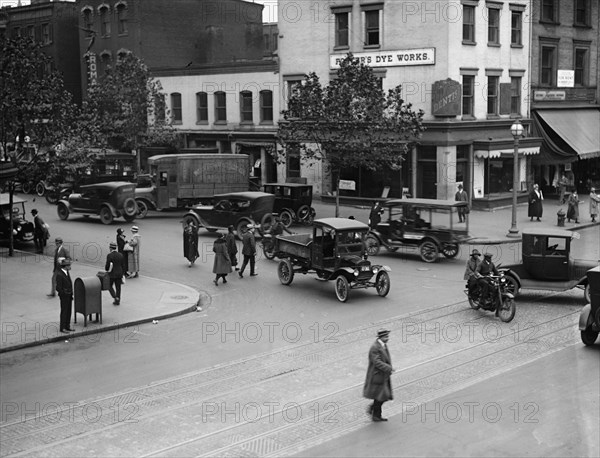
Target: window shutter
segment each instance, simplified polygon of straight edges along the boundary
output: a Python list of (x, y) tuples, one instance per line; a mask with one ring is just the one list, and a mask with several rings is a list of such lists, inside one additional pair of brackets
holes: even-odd
[(500, 83), (500, 105), (499, 114), (504, 115), (511, 114), (511, 83)]

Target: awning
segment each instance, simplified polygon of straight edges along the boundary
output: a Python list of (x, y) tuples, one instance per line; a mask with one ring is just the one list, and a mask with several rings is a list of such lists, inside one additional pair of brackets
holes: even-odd
[(596, 108), (591, 109), (579, 108), (573, 109), (538, 110), (534, 114), (534, 124), (538, 130), (538, 134), (544, 138), (542, 153), (546, 155), (545, 162), (570, 162), (580, 159), (588, 159), (600, 156), (600, 111)]
[[(477, 158), (486, 158), (513, 157), (514, 153), (514, 149), (500, 149), (496, 150), (474, 150), (474, 156)], [(539, 153), (540, 147), (536, 147), (532, 148), (519, 148), (519, 155), (535, 155)]]

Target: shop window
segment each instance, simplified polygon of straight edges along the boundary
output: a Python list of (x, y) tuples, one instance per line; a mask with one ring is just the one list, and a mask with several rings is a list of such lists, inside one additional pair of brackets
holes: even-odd
[(240, 119), (242, 123), (253, 123), (253, 111), (252, 96), (252, 92), (248, 91), (242, 91), (240, 94)]
[(471, 44), (475, 44), (475, 7), (471, 5), (463, 5), (463, 38), (462, 36), (463, 43)]
[(171, 101), (171, 118), (173, 123), (178, 124), (182, 124), (182, 98), (180, 93), (172, 93), (170, 97)]
[(198, 92), (196, 95), (196, 108), (197, 118), (196, 122), (199, 124), (204, 124), (208, 123), (208, 94), (205, 92)]
[(485, 159), (485, 194), (495, 194), (504, 193), (512, 191), (513, 179), (513, 159), (493, 158)]
[(272, 91), (268, 90), (264, 90), (260, 92), (260, 109), (261, 117), (260, 121), (263, 123), (273, 123), (273, 95)]
[(219, 91), (214, 93), (215, 107), (215, 122), (219, 123), (224, 123), (227, 121), (226, 102), (226, 92)]

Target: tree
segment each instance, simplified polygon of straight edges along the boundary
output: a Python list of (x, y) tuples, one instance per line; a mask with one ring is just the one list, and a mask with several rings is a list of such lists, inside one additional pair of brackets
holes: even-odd
[(422, 123), (423, 111), (413, 112), (411, 103), (406, 103), (402, 97), (401, 86), (397, 86), (385, 93), (372, 69), (349, 53), (341, 62), (335, 78), (324, 88), (315, 72), (306, 75), (302, 83), (296, 86), (288, 103), (288, 109), (282, 112), (284, 121), (280, 123), (279, 140), (285, 150), (294, 149), (299, 150), (302, 160), (309, 163), (321, 160), (337, 179), (338, 188), (340, 173), (343, 169), (357, 167), (373, 171), (389, 168), (396, 169), (400, 167), (406, 153), (421, 136), (424, 129)]

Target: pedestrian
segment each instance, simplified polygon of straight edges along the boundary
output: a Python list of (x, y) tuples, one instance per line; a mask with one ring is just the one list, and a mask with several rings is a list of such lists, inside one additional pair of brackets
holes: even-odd
[(578, 223), (579, 213), (579, 203), (581, 202), (578, 197), (577, 191), (574, 187), (568, 199), (567, 219), (569, 223), (571, 219), (575, 219), (575, 223)]
[(465, 271), (463, 279), (467, 281), (468, 289), (468, 293), (471, 295), (477, 283), (476, 278), (476, 271), (481, 261), (479, 257), (481, 256), (480, 252), (476, 249), (474, 249), (471, 254), (470, 258), (467, 262)]
[(49, 236), (48, 227), (39, 214), (37, 209), (32, 209), (31, 213), (33, 217), (34, 227), (34, 241), (36, 252), (40, 254), (44, 252), (44, 247), (46, 247)]
[(371, 229), (376, 230), (378, 225), (381, 221), (381, 215), (383, 214), (384, 210), (380, 203), (379, 202), (375, 202), (372, 207), (370, 212), (369, 219), (369, 224), (368, 224)]
[(54, 253), (53, 272), (51, 282), (51, 292), (46, 296), (51, 297), (56, 297), (56, 288), (57, 274), (61, 267), (59, 260), (60, 258), (71, 259), (69, 251), (63, 244), (63, 239), (60, 237), (55, 237), (55, 245), (56, 245)]
[(464, 190), (462, 184), (458, 184), (458, 189), (455, 195), (455, 201), (462, 202), (467, 202), (467, 207), (459, 207), (458, 210), (459, 222), (466, 222), (466, 216), (469, 212), (468, 201), (468, 194)]
[(368, 399), (372, 399), (374, 402), (367, 407), (367, 413), (375, 422), (386, 421), (388, 420), (382, 417), (382, 406), (384, 402), (393, 399), (391, 380), (391, 375), (394, 371), (391, 363), (391, 359), (387, 344), (389, 337), (390, 331), (386, 329), (380, 329), (377, 334), (377, 338), (370, 348), (368, 356), (368, 367), (365, 381), (363, 389), (363, 396)]
[(561, 204), (565, 203), (565, 198), (567, 186), (569, 185), (569, 180), (566, 176), (564, 172), (563, 172), (561, 177), (558, 183), (559, 185), (560, 195), (559, 200), (559, 204)]
[(528, 216), (530, 217), (530, 221), (533, 221), (533, 218), (536, 217), (537, 221), (541, 221), (540, 219), (543, 213), (543, 207), (542, 203), (544, 198), (542, 192), (539, 188), (539, 184), (534, 184), (533, 189), (529, 195)]
[(129, 275), (128, 274), (128, 251), (125, 251), (125, 247), (127, 243), (126, 237), (122, 228), (118, 228), (116, 232), (117, 232), (116, 238), (117, 250), (122, 256), (123, 260), (123, 264), (122, 269), (125, 276)]
[(130, 241), (126, 244), (125, 251), (128, 245), (132, 250), (128, 253), (128, 278), (136, 278), (139, 276), (140, 256), (140, 250), (141, 236), (139, 233), (139, 229), (136, 225), (131, 228), (132, 235)]
[(123, 269), (123, 255), (117, 251), (117, 244), (112, 241), (109, 245), (110, 252), (107, 256), (105, 266), (105, 270), (109, 275), (110, 283), (109, 292), (113, 298), (113, 305), (120, 305), (121, 296), (122, 278), (124, 274)]
[(198, 229), (193, 220), (189, 219), (183, 233), (183, 241), (184, 255), (188, 262), (188, 266), (191, 267), (199, 256), (198, 247)]
[(235, 236), (234, 231), (234, 226), (229, 224), (228, 228), (228, 232), (225, 237), (226, 244), (231, 265), (237, 272), (239, 269), (237, 266), (238, 262), (237, 261), (237, 256), (238, 250)]
[(58, 293), (60, 300), (60, 324), (59, 329), (61, 333), (73, 332), (74, 330), (70, 328), (70, 321), (72, 312), (73, 290), (72, 282), (69, 271), (71, 270), (71, 263), (70, 259), (61, 257), (58, 261), (59, 267), (56, 276), (56, 290)]
[(592, 222), (595, 222), (595, 220), (598, 215), (598, 210), (600, 203), (600, 196), (597, 195), (594, 187), (590, 187), (590, 192), (589, 199), (590, 197), (589, 208), (589, 212), (592, 219)]
[(255, 276), (259, 275), (255, 271), (255, 266), (256, 244), (254, 233), (254, 227), (252, 224), (248, 224), (246, 229), (242, 237), (242, 248), (243, 262), (241, 268), (239, 272), (239, 277), (243, 279), (243, 273), (248, 263), (250, 263), (250, 276)]
[(213, 282), (217, 287), (219, 278), (223, 278), (223, 283), (227, 283), (226, 277), (232, 270), (232, 269), (226, 242), (225, 235), (221, 235), (214, 243), (213, 248), (215, 255), (213, 270), (216, 276)]

